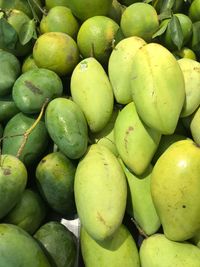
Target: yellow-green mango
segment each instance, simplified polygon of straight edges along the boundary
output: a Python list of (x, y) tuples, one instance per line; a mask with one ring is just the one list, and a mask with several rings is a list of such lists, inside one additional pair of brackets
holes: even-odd
[(130, 78), (133, 101), (134, 101), (139, 115), (144, 122), (149, 126), (159, 131), (163, 134), (172, 134), (176, 127), (185, 99), (185, 90), (184, 77), (180, 67), (177, 61), (171, 52), (170, 52), (162, 45), (155, 43), (150, 43), (138, 49), (133, 59), (132, 69)]
[(147, 169), (142, 175), (138, 176), (128, 170), (121, 160), (120, 161), (127, 179), (127, 193), (128, 191), (127, 200), (127, 207), (126, 209), (128, 214), (133, 217), (140, 227), (147, 235), (151, 235), (155, 233), (159, 228), (161, 224), (153, 203), (150, 187), (152, 167), (150, 164)]
[[(179, 242), (175, 242), (168, 239), (162, 234), (156, 234), (144, 240), (140, 248), (139, 252), (141, 263), (141, 267), (200, 267), (200, 249), (192, 244), (184, 242), (184, 243)], [(184, 220), (183, 223), (184, 225)]]
[(193, 141), (188, 139), (175, 142), (163, 153), (154, 166), (151, 178), (151, 191), (154, 204), (163, 227), (164, 233), (168, 239), (176, 241), (183, 241), (193, 237), (200, 227), (200, 196), (199, 192), (200, 184), (200, 147)]
[(190, 128), (193, 139), (199, 146), (200, 144), (200, 107), (199, 107), (191, 118), (190, 124)]
[(186, 96), (182, 111), (181, 112), (181, 117), (186, 117), (190, 115), (197, 109), (200, 104), (200, 89), (199, 91), (200, 85), (200, 74), (199, 76), (200, 70), (200, 64), (198, 61), (187, 58), (183, 58), (178, 60), (178, 62), (181, 68), (184, 78), (185, 84), (185, 88)]
[(95, 144), (90, 146), (86, 154), (79, 163), (76, 170), (75, 177), (74, 187), (75, 199), (77, 210), (81, 223), (93, 239), (101, 241), (112, 236), (121, 224), (124, 214), (126, 205), (127, 189), (126, 178), (118, 160), (110, 150), (103, 146), (98, 144)]
[(75, 68), (72, 74), (71, 79), (71, 94), (74, 102), (79, 105), (83, 112), (85, 116), (90, 129), (93, 132), (97, 132), (102, 130), (108, 122), (112, 114), (113, 110), (113, 106), (114, 98), (112, 88), (110, 82), (106, 73), (100, 63), (94, 58), (86, 58), (79, 63)]
[(142, 174), (150, 163), (153, 156), (158, 146), (161, 136), (159, 132), (155, 130), (150, 128), (143, 123), (137, 113), (134, 102), (131, 102), (124, 107), (120, 112), (116, 120), (114, 128), (114, 136), (117, 149), (121, 158), (131, 171), (138, 175)]
[(140, 267), (140, 262), (137, 248), (134, 240), (131, 234), (127, 228), (122, 224), (112, 237), (110, 239), (100, 243), (95, 241), (86, 231), (82, 226), (81, 229), (81, 236), (80, 234), (81, 249), (83, 257), (84, 262), (86, 267), (127, 267)]
[(117, 102), (121, 104), (126, 104), (132, 101), (132, 97), (130, 85), (130, 74), (131, 74), (133, 58), (135, 54), (138, 49), (146, 44), (146, 42), (141, 38), (136, 36), (132, 36), (124, 39), (119, 42), (113, 50), (110, 56), (108, 66), (108, 70), (109, 76), (112, 86), (114, 95)]
[(110, 149), (112, 153), (116, 156), (118, 156), (118, 152), (115, 144), (114, 135), (114, 125), (119, 112), (119, 109), (115, 108), (113, 111), (113, 113), (109, 121), (103, 129), (99, 132), (95, 133), (91, 133), (90, 138), (94, 143), (97, 143), (105, 146), (109, 149)]

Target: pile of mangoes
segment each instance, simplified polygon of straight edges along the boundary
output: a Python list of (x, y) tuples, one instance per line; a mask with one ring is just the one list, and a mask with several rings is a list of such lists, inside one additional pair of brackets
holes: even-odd
[[(200, 0), (43, 0), (0, 0), (0, 201), (0, 267), (73, 267), (78, 266), (95, 267), (200, 267), (200, 62)], [(62, 219), (70, 220), (80, 219), (80, 233), (78, 237), (61, 223)]]

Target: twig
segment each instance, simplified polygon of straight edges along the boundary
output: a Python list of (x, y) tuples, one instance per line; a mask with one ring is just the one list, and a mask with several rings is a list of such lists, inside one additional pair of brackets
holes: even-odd
[(139, 225), (135, 220), (134, 218), (131, 218), (131, 220), (135, 225), (139, 232), (145, 239), (149, 237)]

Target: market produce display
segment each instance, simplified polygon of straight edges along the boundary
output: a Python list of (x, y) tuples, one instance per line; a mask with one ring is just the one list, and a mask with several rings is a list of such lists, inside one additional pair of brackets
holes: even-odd
[[(187, 267), (200, 267), (200, 0), (28, 0), (0, 0), (0, 267)], [(74, 232), (65, 221), (72, 223), (74, 219), (80, 223)]]

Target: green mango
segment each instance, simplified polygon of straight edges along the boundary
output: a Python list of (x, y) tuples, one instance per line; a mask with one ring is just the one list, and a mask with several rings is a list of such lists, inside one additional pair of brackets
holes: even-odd
[(138, 115), (135, 106), (136, 105), (132, 102), (124, 107), (120, 112), (116, 120), (114, 128), (114, 137), (116, 146), (120, 156), (123, 161), (128, 167), (133, 172), (138, 175), (142, 174), (149, 165), (154, 154), (158, 146), (161, 136), (159, 132), (155, 130), (150, 128), (144, 124)]
[(187, 137), (182, 135), (177, 134), (174, 134), (170, 135), (162, 135), (159, 145), (156, 151), (152, 160), (152, 162), (154, 165), (159, 158), (169, 146), (178, 141), (182, 140), (187, 139)]
[(190, 127), (191, 132), (193, 140), (199, 145), (200, 145), (200, 106), (195, 112), (191, 118), (190, 124), (189, 128)]
[(80, 237), (81, 249), (83, 257), (84, 262), (86, 267), (123, 267), (140, 267), (140, 262), (137, 248), (134, 240), (131, 234), (127, 228), (122, 224), (119, 228), (110, 239), (100, 243), (95, 241), (86, 231), (83, 226), (81, 229), (81, 233)]
[(73, 101), (81, 108), (86, 118), (89, 127), (92, 132), (98, 132), (102, 130), (108, 122), (112, 114), (113, 110), (113, 103), (114, 99), (111, 85), (107, 75), (100, 63), (94, 58), (88, 58), (81, 61), (75, 68), (72, 74), (71, 79), (71, 83), (70, 88)]
[(18, 78), (14, 84), (12, 92), (13, 99), (16, 105), (22, 112), (31, 114), (35, 113), (39, 113), (44, 103), (47, 99), (50, 101), (55, 98), (61, 96), (63, 91), (63, 87), (62, 82), (59, 76), (54, 72), (50, 70), (46, 69), (39, 68), (35, 68), (23, 74)]
[(42, 195), (51, 208), (66, 217), (75, 213), (74, 192), (74, 180), (75, 172), (76, 168), (74, 163), (70, 160), (63, 154), (60, 152), (54, 152), (47, 155), (41, 160), (37, 166), (36, 171), (36, 179), (38, 187)]
[(127, 207), (126, 209), (128, 214), (133, 217), (140, 227), (147, 235), (151, 235), (157, 232), (161, 225), (160, 220), (155, 209), (151, 194), (150, 186), (151, 180), (151, 173), (153, 168), (150, 164), (147, 169), (142, 175), (138, 176), (128, 170), (121, 160), (120, 161), (123, 169), (127, 179), (127, 187), (128, 191), (127, 202)]
[(65, 226), (58, 222), (54, 221), (50, 221), (40, 227), (34, 235), (34, 237), (45, 250), (48, 254), (50, 259), (51, 259), (52, 266), (61, 267), (74, 267), (78, 265), (76, 265), (77, 253), (77, 242), (75, 237), (72, 232), (69, 231)]
[(0, 237), (1, 235), (0, 244), (0, 267), (18, 267), (16, 266), (25, 267), (51, 267), (50, 263), (49, 263), (47, 258), (40, 246), (32, 236), (19, 227), (11, 224), (4, 224), (0, 223)]
[[(16, 156), (24, 140), (23, 134), (34, 124), (36, 120), (35, 117), (26, 115), (22, 113), (19, 113), (12, 117), (5, 126), (3, 138), (4, 137), (2, 150), (4, 154), (10, 154)], [(46, 150), (50, 141), (44, 121), (40, 121), (37, 125), (31, 132), (23, 149), (19, 157), (19, 158), (27, 167), (38, 161), (43, 154)]]
[(190, 115), (197, 109), (200, 104), (200, 93), (199, 89), (200, 85), (200, 74), (199, 76), (200, 68), (200, 64), (198, 61), (186, 58), (183, 58), (178, 60), (178, 62), (181, 68), (182, 72), (184, 76), (185, 86), (186, 96), (182, 111), (180, 116), (182, 117), (186, 117)]
[(0, 200), (1, 198), (0, 207), (0, 218), (3, 218), (17, 203), (20, 199), (25, 188), (27, 183), (27, 171), (23, 163), (17, 158), (11, 155), (2, 154), (0, 158)]
[(156, 234), (144, 240), (140, 248), (139, 253), (142, 267), (170, 267), (174, 266), (179, 267), (200, 267), (200, 249), (193, 245), (189, 243), (184, 242), (184, 243), (179, 242), (175, 242), (168, 239), (162, 234)]
[(151, 191), (154, 204), (157, 212), (162, 224), (164, 232), (167, 238), (176, 241), (183, 241), (192, 237), (199, 230), (200, 222), (200, 196), (199, 192), (200, 182), (200, 147), (193, 141), (188, 139), (175, 142), (162, 154), (154, 166), (151, 178)]
[(131, 75), (131, 87), (133, 100), (135, 103), (137, 111), (142, 120), (150, 127), (159, 131), (163, 134), (172, 134), (176, 127), (185, 99), (185, 92), (184, 77), (180, 67), (174, 56), (164, 47), (162, 45), (155, 43), (149, 43), (137, 51), (133, 59)]
[(69, 7), (70, 0), (45, 0), (45, 6), (47, 9), (48, 10), (56, 6), (64, 6)]
[(97, 143), (105, 146), (109, 149), (110, 149), (112, 153), (116, 156), (118, 156), (118, 152), (115, 144), (114, 135), (114, 128), (115, 122), (119, 112), (119, 109), (115, 108), (113, 111), (113, 113), (109, 121), (103, 129), (99, 132), (90, 134), (90, 139), (93, 143)]
[(87, 149), (88, 138), (88, 134), (87, 123), (83, 113), (77, 104), (71, 100), (63, 98), (57, 98), (52, 100), (47, 107), (45, 114), (45, 123), (50, 136), (54, 142), (63, 153), (68, 157), (72, 159), (77, 159), (83, 156)]
[(23, 61), (22, 68), (22, 73), (24, 73), (32, 69), (37, 68), (38, 68), (33, 58), (33, 55), (32, 54), (28, 55)]
[(0, 60), (1, 64), (0, 73), (0, 96), (4, 96), (10, 94), (12, 90), (12, 87), (15, 81), (20, 74), (21, 70), (21, 68), (19, 60), (12, 54), (8, 52), (1, 49), (0, 50)]
[(7, 95), (9, 96), (0, 97), (0, 122), (6, 123), (9, 120), (18, 113), (21, 111), (17, 108), (17, 107), (14, 101), (13, 100), (11, 95)]
[(113, 235), (122, 222), (126, 206), (127, 188), (125, 176), (118, 160), (110, 150), (103, 146), (98, 144), (95, 144), (90, 146), (86, 154), (80, 161), (76, 169), (74, 187), (75, 199), (77, 210), (81, 223), (85, 229), (91, 236), (93, 239), (101, 241), (106, 239)]
[(200, 0), (193, 0), (189, 7), (188, 13), (190, 18), (193, 22), (195, 22), (199, 21), (200, 11)]
[(17, 203), (11, 211), (4, 218), (2, 222), (16, 225), (20, 227), (30, 234), (34, 234), (37, 229), (39, 228), (43, 221), (46, 215), (46, 207), (43, 200), (37, 192), (30, 189), (25, 189), (21, 196), (20, 200)]
[(133, 37), (126, 38), (122, 40), (116, 45), (111, 54), (109, 59), (108, 66), (108, 72), (114, 95), (117, 102), (121, 104), (126, 104), (132, 101), (132, 96), (130, 86), (130, 78), (132, 67), (133, 58), (135, 54), (138, 49), (146, 44), (146, 43), (142, 38), (135, 36), (131, 36)]

